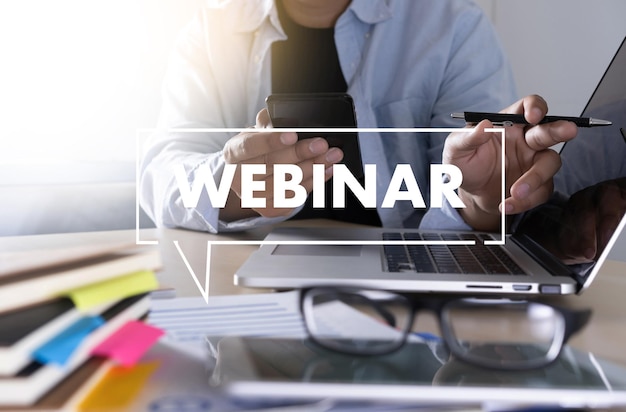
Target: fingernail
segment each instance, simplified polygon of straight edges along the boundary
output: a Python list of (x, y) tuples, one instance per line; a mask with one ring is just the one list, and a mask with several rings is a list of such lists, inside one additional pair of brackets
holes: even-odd
[(516, 190), (516, 197), (521, 198), (519, 199), (524, 199), (529, 196), (530, 191), (530, 187), (528, 184), (524, 183), (518, 186)]
[(297, 140), (297, 135), (294, 133), (282, 133), (280, 137), (281, 142), (286, 145), (290, 145), (294, 144)]
[(506, 214), (510, 214), (513, 213), (514, 209), (513, 205), (506, 203), (505, 206), (505, 212)]
[(544, 116), (544, 114), (541, 109), (535, 107), (531, 110), (533, 119), (535, 123), (538, 123)]
[(340, 149), (335, 148), (331, 148), (326, 155), (326, 160), (333, 163), (337, 162), (341, 160), (343, 156), (343, 154)]
[(309, 145), (309, 150), (313, 153), (321, 153), (325, 151), (327, 146), (323, 140), (324, 139), (313, 139), (313, 140)]

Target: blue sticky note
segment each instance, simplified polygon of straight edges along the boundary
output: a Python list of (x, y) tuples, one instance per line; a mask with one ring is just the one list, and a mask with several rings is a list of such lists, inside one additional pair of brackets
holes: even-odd
[(50, 340), (34, 351), (32, 356), (37, 361), (44, 364), (53, 363), (63, 366), (68, 360), (79, 345), (91, 332), (105, 323), (105, 320), (99, 316), (86, 316), (77, 321)]

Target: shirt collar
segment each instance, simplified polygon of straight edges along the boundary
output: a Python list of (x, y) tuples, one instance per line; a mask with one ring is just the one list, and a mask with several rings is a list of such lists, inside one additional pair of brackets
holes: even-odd
[[(258, 1), (242, 0), (205, 0), (205, 4), (210, 8), (219, 8), (226, 7), (228, 3), (240, 3), (233, 9), (234, 15), (231, 16), (231, 22), (236, 23), (235, 30), (238, 32), (252, 32), (260, 28), (267, 18), (271, 24), (279, 33), (283, 33), (280, 25), (274, 0), (262, 0)], [(374, 24), (388, 19), (393, 15), (388, 4), (388, 0), (352, 0), (346, 12), (352, 11), (356, 17), (366, 24)]]
[(391, 18), (392, 14), (391, 10), (388, 4), (388, 0), (352, 0), (348, 10), (352, 11), (358, 19), (367, 24), (373, 24), (381, 22)]
[(257, 1), (243, 0), (204, 0), (204, 6), (209, 9), (221, 9), (228, 10), (224, 17), (232, 27), (233, 32), (243, 33), (257, 31), (261, 26), (268, 18), (273, 27), (281, 32), (276, 9), (274, 5), (274, 0), (261, 0)]

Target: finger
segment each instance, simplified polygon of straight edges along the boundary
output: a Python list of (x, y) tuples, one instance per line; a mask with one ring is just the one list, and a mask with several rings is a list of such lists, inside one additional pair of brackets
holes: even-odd
[(294, 145), (297, 141), (297, 137), (296, 133), (288, 132), (275, 132), (269, 133), (250, 130), (240, 133), (227, 141), (223, 151), (225, 159), (227, 163), (239, 163), (262, 156), (268, 153), (282, 150)]
[(515, 214), (524, 212), (544, 203), (548, 200), (553, 191), (553, 185), (551, 181), (536, 188), (525, 197), (522, 199), (518, 199), (511, 197), (505, 198), (504, 205), (500, 205), (500, 210), (507, 214)]
[[(325, 174), (324, 175), (324, 181), (327, 181), (332, 175), (332, 165), (340, 161), (343, 157), (343, 152), (337, 148), (331, 148), (328, 153), (322, 155), (296, 164), (300, 169), (301, 175), (295, 183), (305, 188), (307, 195), (313, 189), (313, 165), (318, 164), (324, 165)], [(254, 197), (266, 199), (266, 209), (275, 209), (273, 202), (275, 195), (274, 191), (277, 177), (272, 174), (267, 174), (263, 176), (259, 175), (255, 175), (255, 181), (264, 181), (263, 190), (254, 191)], [(258, 212), (265, 216), (274, 212), (269, 212), (259, 208)], [(283, 177), (287, 181), (293, 179), (293, 177)]]
[[(332, 176), (332, 165), (340, 162), (343, 158), (343, 151), (338, 148), (331, 148), (328, 152), (315, 158), (302, 161), (296, 164), (302, 172), (302, 180), (305, 181), (313, 179), (313, 166), (317, 164), (322, 164), (329, 175)], [(307, 188), (307, 192), (311, 191)]]
[(267, 153), (260, 159), (260, 162), (270, 165), (277, 164), (296, 164), (308, 159), (314, 158), (318, 156), (326, 154), (329, 150), (328, 142), (323, 138), (311, 138), (302, 140), (291, 146), (281, 151)]
[[(264, 182), (264, 190), (255, 192), (255, 197), (260, 197), (265, 198), (266, 206), (265, 208), (254, 209), (264, 217), (273, 217), (284, 216), (290, 213), (294, 209), (290, 207), (278, 207), (275, 203), (278, 193), (275, 192), (275, 186), (276, 182), (273, 177), (268, 177)], [(307, 162), (307, 166), (303, 166), (303, 170), (302, 177), (298, 176), (297, 180), (292, 183), (299, 186), (303, 189), (306, 196), (313, 191), (315, 180), (320, 176), (313, 176), (312, 169), (313, 162)], [(323, 182), (328, 181), (332, 176), (332, 167), (329, 166), (324, 169)], [(287, 189), (285, 194), (280, 194), (282, 199), (290, 199), (296, 195), (293, 189)], [(288, 178), (287, 176), (286, 180), (290, 180), (294, 177)], [(317, 161), (315, 164), (324, 164)], [(303, 202), (307, 199), (304, 197)], [(301, 189), (294, 189), (299, 191)]]
[(446, 138), (443, 154), (443, 163), (451, 163), (455, 159), (473, 154), (477, 149), (494, 138), (499, 138), (500, 135), (492, 132), (485, 132), (485, 128), (492, 128), (493, 124), (487, 120), (482, 120), (471, 133), (464, 132), (452, 133)]
[(574, 123), (565, 121), (557, 121), (535, 126), (528, 128), (525, 134), (525, 139), (528, 146), (534, 150), (538, 151), (547, 149), (557, 144), (571, 140), (577, 135), (578, 128)]
[(256, 120), (256, 128), (267, 128), (272, 126), (271, 121), (268, 110), (264, 107), (262, 110), (257, 113)]
[(313, 164), (324, 164), (325, 169), (329, 169), (334, 164), (338, 163), (343, 159), (344, 153), (340, 149), (336, 148), (331, 148), (328, 152), (322, 155), (315, 158), (311, 159), (298, 163), (298, 165), (302, 168), (303, 172), (303, 180), (307, 179), (312, 178), (313, 174)]
[[(336, 150), (329, 154), (328, 145), (326, 140), (322, 138), (313, 138), (300, 141), (297, 144), (280, 151), (266, 153), (255, 158), (246, 160), (246, 164), (263, 164), (267, 166), (266, 171), (267, 175), (273, 174), (273, 167), (277, 164), (297, 164), (303, 161), (314, 158), (318, 156), (330, 156), (331, 160), (336, 157)], [(336, 161), (340, 160), (343, 154), (341, 156)]]
[(510, 106), (501, 111), (501, 113), (520, 114), (524, 114), (526, 121), (534, 125), (539, 123), (545, 116), (548, 112), (548, 106), (546, 101), (539, 95), (530, 95), (519, 100)]
[[(340, 162), (343, 158), (343, 152), (341, 149), (334, 147), (327, 152), (314, 158), (308, 159), (295, 163), (289, 163), (290, 164), (294, 164), (299, 167), (302, 173), (302, 180), (312, 179), (313, 175), (313, 165), (318, 164), (323, 164), (325, 169), (329, 168), (334, 164)], [(269, 179), (273, 173), (273, 165), (267, 167), (267, 174), (261, 178), (272, 180), (273, 179)], [(268, 183), (273, 187), (273, 182)], [(288, 164), (286, 163), (279, 163), (282, 164)]]
[[(546, 201), (550, 194), (549, 192), (544, 200), (544, 192), (533, 194), (540, 189), (543, 191), (547, 189), (552, 190), (552, 181), (553, 177), (561, 167), (561, 160), (559, 155), (550, 149), (535, 153), (531, 167), (511, 185), (510, 192), (512, 200), (505, 206), (511, 206), (505, 208), (505, 213), (520, 213), (533, 207), (541, 203), (541, 201)], [(509, 209), (513, 206), (513, 210)]]

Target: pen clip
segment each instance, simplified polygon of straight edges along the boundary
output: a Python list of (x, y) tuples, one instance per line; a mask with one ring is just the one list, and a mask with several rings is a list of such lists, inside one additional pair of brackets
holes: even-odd
[(492, 121), (492, 125), (495, 127), (510, 127), (514, 125), (514, 122), (510, 121)]

